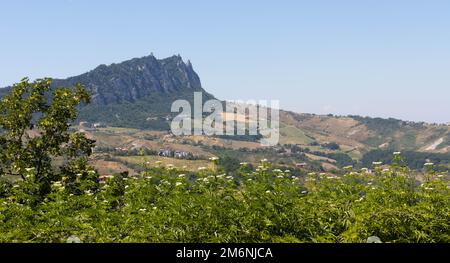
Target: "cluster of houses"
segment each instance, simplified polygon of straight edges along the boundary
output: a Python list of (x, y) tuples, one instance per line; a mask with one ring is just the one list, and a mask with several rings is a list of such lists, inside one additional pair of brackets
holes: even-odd
[[(158, 156), (168, 157), (182, 159), (191, 159), (195, 156), (190, 152), (182, 151), (177, 151), (169, 149), (160, 149), (157, 153)], [(118, 152), (126, 153), (130, 151), (130, 149), (123, 147), (117, 147), (113, 149)]]
[(181, 159), (188, 159), (193, 157), (193, 154), (190, 152), (180, 151), (176, 151), (169, 149), (160, 149), (158, 153), (159, 156), (167, 157), (171, 157)]

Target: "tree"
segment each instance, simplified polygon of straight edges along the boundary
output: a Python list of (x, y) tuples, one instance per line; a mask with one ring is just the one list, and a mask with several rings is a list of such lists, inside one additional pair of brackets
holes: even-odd
[[(90, 94), (79, 84), (69, 88), (63, 87), (51, 89), (51, 79), (47, 78), (31, 82), (26, 77), (19, 83), (14, 85), (10, 93), (0, 100), (0, 128), (2, 132), (0, 136), (0, 176), (6, 175), (16, 177), (21, 177), (23, 181), (27, 180), (34, 185), (35, 195), (42, 197), (51, 191), (51, 185), (53, 181), (59, 181), (67, 173), (83, 173), (82, 169), (88, 169), (87, 158), (92, 152), (95, 141), (89, 139), (82, 133), (70, 132), (70, 123), (77, 118), (77, 106), (81, 103), (90, 103)], [(55, 160), (61, 163), (59, 167), (54, 167)]]
[(230, 174), (234, 174), (239, 169), (240, 165), (240, 160), (234, 157), (227, 155), (226, 155), (219, 158), (218, 163), (219, 167), (221, 167), (225, 173)]

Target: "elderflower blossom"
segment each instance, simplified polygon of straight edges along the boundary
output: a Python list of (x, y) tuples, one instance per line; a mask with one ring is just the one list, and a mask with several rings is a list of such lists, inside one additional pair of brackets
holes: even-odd
[(55, 182), (51, 185), (56, 188), (61, 188), (62, 187), (62, 183), (59, 181)]
[(364, 197), (362, 197), (359, 199), (354, 201), (356, 202), (360, 202), (364, 200)]

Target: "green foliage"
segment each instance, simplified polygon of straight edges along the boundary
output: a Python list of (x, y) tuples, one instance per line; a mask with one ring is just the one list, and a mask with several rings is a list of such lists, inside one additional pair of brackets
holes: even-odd
[(227, 155), (224, 156), (218, 160), (218, 166), (223, 169), (224, 172), (228, 174), (231, 174), (238, 170), (240, 166), (240, 160), (231, 156)]
[[(446, 170), (445, 166), (440, 168), (441, 165), (448, 165), (450, 162), (450, 155), (446, 154), (434, 153), (419, 152), (411, 151), (403, 151), (402, 155), (405, 162), (408, 167), (412, 169), (419, 170), (423, 168), (426, 162), (431, 162), (438, 165), (438, 169), (442, 170)], [(392, 162), (391, 154), (393, 150), (372, 150), (364, 155), (360, 162), (362, 167), (369, 167), (373, 164), (371, 163), (380, 161), (386, 164), (391, 164)]]
[(322, 144), (322, 148), (323, 147), (327, 149), (334, 150), (339, 150), (340, 148), (340, 147), (337, 143), (333, 142), (329, 143)]
[[(296, 156), (301, 156), (301, 154), (306, 153), (310, 153), (314, 155), (329, 158), (335, 160), (337, 165), (340, 167), (343, 167), (356, 164), (356, 161), (351, 158), (348, 154), (341, 152), (332, 152), (330, 153), (318, 151), (311, 151), (311, 150), (307, 148), (303, 148), (297, 145), (286, 145), (284, 146), (291, 150), (291, 153), (298, 155)], [(308, 160), (305, 156), (303, 159), (304, 161), (308, 161)], [(338, 147), (340, 146), (336, 144)]]
[[(103, 105), (104, 104), (90, 104), (80, 109), (80, 113), (78, 119), (79, 121), (100, 122), (116, 127), (121, 127), (156, 130), (170, 130), (170, 119), (179, 113), (171, 113), (171, 106), (172, 102), (181, 99), (185, 99), (193, 105), (193, 90), (180, 90), (175, 93), (160, 93), (156, 92), (149, 96), (137, 99), (131, 102), (127, 101), (124, 101), (120, 103)], [(211, 99), (213, 97), (207, 93), (203, 93), (203, 100)]]
[(54, 186), (44, 202), (33, 208), (21, 200), (21, 184), (13, 186), (12, 192), (0, 198), (0, 242), (65, 242), (69, 236), (79, 237), (82, 242), (366, 242), (368, 237), (377, 236), (384, 242), (450, 242), (450, 190), (446, 180), (429, 169), (422, 182), (417, 181), (402, 164), (399, 158), (392, 167), (387, 168), (375, 167), (374, 171), (353, 171), (349, 168), (344, 176), (340, 177), (324, 174), (311, 173), (303, 177), (293, 176), (289, 170), (274, 169), (265, 159), (256, 170), (249, 169), (245, 163), (235, 170), (236, 176), (225, 175), (220, 171), (203, 169), (197, 173), (191, 174), (174, 167), (148, 169), (139, 176), (131, 177), (126, 174), (120, 174), (108, 179), (95, 191), (87, 190), (79, 194), (74, 194), (62, 183)]
[[(82, 160), (78, 158), (89, 156), (95, 143), (82, 134), (69, 132), (70, 122), (77, 118), (77, 104), (89, 102), (90, 97), (86, 90), (80, 85), (70, 88), (61, 88), (53, 89), (51, 96), (47, 95), (50, 91), (51, 79), (39, 79), (31, 83), (26, 77), (18, 84), (14, 85), (10, 93), (3, 98), (0, 103), (0, 126), (4, 131), (0, 136), (0, 176), (19, 177), (23, 180), (21, 190), (27, 192), (30, 198), (24, 198), (33, 203), (38, 201), (51, 191), (52, 181), (57, 181), (69, 171), (78, 173), (87, 168), (86, 159)], [(55, 172), (53, 162), (56, 158), (65, 159), (64, 165), (60, 167), (62, 173)], [(79, 165), (84, 162), (83, 168)]]
[[(355, 116), (351, 115), (353, 116), (348, 116), (366, 125), (369, 129), (377, 132), (382, 136), (392, 135), (391, 134), (406, 124), (402, 121), (397, 119), (391, 118), (387, 119), (379, 118), (373, 118), (367, 117)], [(416, 124), (420, 126), (419, 127), (419, 128), (423, 126), (422, 125)]]

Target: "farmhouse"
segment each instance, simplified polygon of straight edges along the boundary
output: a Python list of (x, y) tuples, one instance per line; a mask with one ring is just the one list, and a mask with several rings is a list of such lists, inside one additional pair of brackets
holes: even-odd
[(306, 163), (297, 163), (294, 165), (298, 168), (306, 168), (308, 164)]

